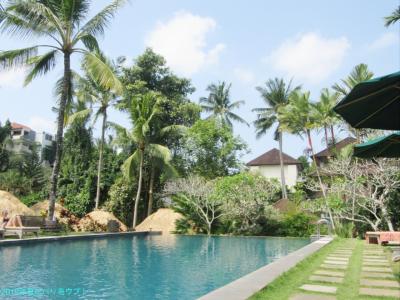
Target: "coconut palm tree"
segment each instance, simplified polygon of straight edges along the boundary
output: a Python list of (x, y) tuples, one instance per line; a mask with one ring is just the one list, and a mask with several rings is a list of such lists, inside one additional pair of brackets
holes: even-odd
[[(14, 37), (28, 38), (34, 41), (34, 45), (26, 48), (4, 51), (0, 52), (0, 70), (21, 66), (28, 66), (29, 70), (24, 83), (29, 84), (33, 79), (54, 69), (58, 55), (63, 58), (63, 76), (59, 83), (59, 91), (57, 125), (55, 158), (51, 181), (48, 219), (53, 220), (55, 203), (57, 192), (57, 183), (59, 174), (63, 140), (63, 133), (66, 105), (72, 94), (71, 58), (73, 54), (80, 54), (84, 56), (84, 62), (92, 71), (101, 85), (111, 88), (115, 85), (115, 78), (105, 64), (91, 52), (99, 49), (96, 37), (103, 34), (106, 27), (117, 11), (126, 1), (122, 0), (115, 0), (81, 26), (88, 14), (91, 0), (74, 0), (52, 1), (43, 0), (29, 1), (10, 0), (0, 13), (0, 30), (8, 33)], [(39, 38), (45, 38), (45, 43), (36, 43)], [(49, 51), (39, 55), (40, 48)]]
[[(160, 107), (159, 107), (162, 100), (160, 94), (153, 92), (147, 92), (147, 93), (133, 97), (130, 105), (127, 109), (133, 125), (132, 129), (129, 131), (120, 127), (116, 127), (120, 136), (120, 140), (129, 141), (136, 145), (136, 149), (128, 158), (124, 163), (122, 167), (124, 175), (128, 178), (133, 178), (138, 166), (139, 173), (137, 195), (136, 193), (135, 202), (133, 216), (132, 228), (135, 229), (137, 222), (137, 216), (138, 206), (142, 189), (143, 173), (145, 154), (149, 155), (151, 157), (158, 158), (163, 161), (169, 163), (171, 159), (171, 154), (169, 149), (162, 145), (153, 142), (152, 137), (154, 133), (156, 119), (155, 117), (159, 112)], [(163, 128), (159, 131), (166, 131), (168, 128)]]
[(232, 112), (233, 109), (238, 108), (246, 102), (242, 100), (231, 102), (230, 97), (230, 92), (231, 84), (227, 85), (225, 82), (221, 82), (217, 84), (210, 84), (206, 89), (209, 93), (208, 97), (204, 97), (200, 98), (200, 103), (202, 108), (205, 112), (209, 112), (212, 114), (207, 118), (213, 117), (219, 120), (223, 124), (225, 124), (232, 128), (232, 120), (244, 124), (249, 125), (246, 121), (236, 114)]
[(257, 119), (254, 123), (256, 130), (256, 135), (258, 139), (265, 135), (268, 130), (275, 124), (277, 124), (275, 131), (275, 140), (279, 141), (280, 164), (281, 174), (282, 198), (287, 198), (286, 184), (285, 179), (283, 160), (282, 153), (283, 135), (280, 129), (280, 124), (277, 116), (278, 110), (288, 104), (290, 94), (300, 89), (299, 86), (292, 88), (291, 81), (287, 84), (281, 79), (276, 78), (268, 80), (265, 84), (265, 87), (256, 87), (257, 91), (259, 91), (266, 107), (252, 109), (252, 111), (257, 113)]
[(311, 154), (315, 167), (316, 172), (322, 193), (326, 203), (326, 207), (328, 212), (333, 229), (335, 228), (331, 211), (327, 201), (325, 188), (322, 182), (318, 166), (316, 162), (314, 149), (312, 140), (311, 131), (319, 126), (315, 118), (315, 104), (310, 101), (310, 91), (302, 92), (298, 90), (291, 94), (289, 100), (289, 104), (283, 107), (278, 110), (278, 119), (280, 123), (281, 130), (301, 136), (306, 136)]
[[(98, 118), (102, 117), (101, 126), (101, 135), (99, 143), (99, 152), (97, 176), (97, 180), (95, 204), (95, 209), (99, 208), (101, 177), (102, 173), (103, 157), (105, 138), (105, 134), (107, 126), (108, 109), (117, 103), (120, 94), (116, 91), (117, 87), (112, 88), (106, 88), (101, 85), (92, 74), (90, 69), (86, 69), (86, 77), (78, 77), (77, 81), (76, 94), (78, 101), (88, 103), (90, 104), (89, 108), (77, 112), (69, 116), (68, 123), (73, 123), (76, 119), (87, 118), (93, 114), (93, 125), (97, 122)], [(101, 59), (103, 63), (107, 65), (109, 69), (113, 71), (116, 78), (115, 84), (121, 85), (118, 79), (118, 65), (98, 52), (96, 55)]]
[(390, 16), (385, 17), (385, 26), (387, 27), (391, 25), (392, 25), (400, 20), (400, 5), (398, 8), (394, 10)]
[(331, 142), (335, 143), (334, 127), (340, 120), (338, 116), (333, 109), (336, 104), (337, 104), (339, 96), (337, 92), (332, 94), (329, 89), (326, 88), (321, 91), (320, 97), (320, 101), (316, 103), (314, 111), (315, 115), (314, 117), (319, 126), (323, 128), (324, 132), (325, 140), (327, 147), (329, 146), (328, 129), (330, 130), (331, 136)]
[[(344, 79), (342, 79), (340, 84), (336, 83), (332, 87), (335, 91), (339, 93), (340, 97), (344, 97), (349, 94), (352, 89), (358, 84), (362, 82), (370, 79), (375, 75), (369, 70), (367, 65), (362, 63), (363, 64), (356, 65), (353, 69), (348, 77)], [(356, 136), (358, 142), (361, 142), (363, 136), (367, 135), (368, 129), (355, 129), (348, 125), (348, 131)]]

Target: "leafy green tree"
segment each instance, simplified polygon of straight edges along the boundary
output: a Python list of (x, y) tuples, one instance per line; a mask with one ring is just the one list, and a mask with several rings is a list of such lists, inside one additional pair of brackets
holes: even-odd
[[(26, 85), (39, 75), (44, 75), (55, 68), (57, 55), (61, 54), (63, 61), (63, 76), (57, 89), (60, 93), (58, 101), (58, 109), (55, 160), (52, 174), (48, 218), (53, 219), (55, 202), (57, 194), (57, 185), (62, 154), (63, 134), (66, 104), (72, 96), (72, 85), (71, 56), (76, 53), (83, 54), (85, 63), (93, 72), (101, 84), (107, 87), (111, 87), (115, 81), (115, 78), (107, 67), (91, 52), (99, 49), (96, 36), (102, 35), (110, 20), (116, 12), (125, 2), (124, 0), (115, 0), (81, 26), (87, 16), (91, 0), (75, 0), (53, 1), (44, 0), (30, 1), (9, 0), (4, 10), (0, 10), (0, 30), (8, 33), (15, 37), (28, 38), (34, 40), (41, 38), (46, 38), (52, 42), (48, 44), (38, 44), (25, 48), (0, 52), (0, 69), (24, 65), (31, 68), (25, 80)], [(37, 53), (41, 48), (50, 50), (43, 54)]]
[[(326, 201), (326, 195), (325, 188), (322, 182), (317, 163), (316, 162), (314, 149), (311, 134), (311, 130), (317, 128), (318, 124), (315, 118), (315, 104), (310, 101), (310, 92), (304, 92), (298, 91), (291, 94), (289, 104), (278, 111), (278, 118), (281, 125), (281, 129), (290, 133), (299, 135), (300, 136), (307, 136), (308, 144), (314, 164), (321, 190)], [(333, 217), (329, 205), (325, 205), (329, 214), (332, 225), (334, 229)]]
[[(157, 157), (167, 162), (171, 160), (171, 154), (169, 149), (165, 146), (153, 142), (152, 135), (154, 131), (155, 117), (158, 113), (160, 108), (159, 105), (161, 97), (158, 93), (153, 92), (149, 92), (142, 95), (138, 95), (132, 98), (131, 104), (129, 108), (129, 114), (133, 127), (130, 132), (125, 129), (119, 128), (119, 132), (136, 145), (136, 149), (123, 164), (123, 172), (125, 177), (129, 179), (134, 178), (134, 173), (137, 167), (139, 171), (138, 181), (138, 185), (133, 214), (132, 228), (135, 229), (137, 222), (137, 217), (140, 197), (142, 188), (145, 153), (149, 153), (150, 157)], [(164, 127), (161, 131), (165, 130)]]
[[(81, 110), (69, 117), (69, 122), (72, 122), (77, 119), (87, 118), (93, 114), (93, 125), (101, 116), (101, 135), (99, 143), (97, 175), (96, 193), (95, 202), (95, 209), (98, 209), (101, 195), (100, 193), (103, 162), (103, 154), (104, 150), (105, 136), (107, 125), (108, 109), (116, 104), (116, 102), (119, 98), (117, 91), (121, 83), (118, 78), (116, 79), (111, 88), (105, 88), (99, 83), (93, 75), (90, 69), (86, 69), (86, 76), (78, 78), (77, 86), (77, 90), (76, 94), (78, 101), (82, 101), (86, 103), (90, 103), (90, 107), (86, 109)], [(101, 54), (99, 53), (95, 55), (115, 74), (113, 76), (117, 78), (118, 65)]]
[(265, 83), (265, 87), (260, 86), (256, 88), (260, 93), (266, 107), (252, 109), (257, 113), (257, 120), (253, 122), (256, 128), (257, 138), (263, 137), (270, 128), (275, 124), (277, 124), (275, 131), (275, 140), (279, 141), (280, 166), (281, 170), (281, 175), (282, 197), (286, 199), (287, 195), (283, 163), (282, 152), (283, 136), (277, 115), (280, 108), (286, 106), (289, 101), (290, 94), (300, 89), (300, 86), (292, 88), (291, 83), (286, 84), (283, 79), (274, 78), (269, 80)]
[(232, 120), (241, 123), (245, 124), (249, 126), (249, 124), (237, 114), (233, 113), (234, 109), (238, 108), (246, 102), (242, 100), (231, 102), (230, 96), (230, 92), (231, 84), (227, 85), (225, 82), (221, 82), (217, 84), (210, 84), (206, 89), (209, 93), (209, 96), (200, 98), (200, 103), (203, 110), (211, 113), (210, 117), (216, 118), (218, 120), (223, 124), (228, 126), (232, 129)]
[(95, 164), (93, 163), (94, 149), (91, 130), (87, 128), (87, 119), (72, 123), (66, 131), (64, 141), (64, 148), (60, 173), (59, 188), (60, 197), (64, 199), (65, 206), (75, 215), (82, 216), (93, 208), (91, 201), (95, 194)]
[(385, 25), (386, 27), (390, 26), (394, 24), (400, 20), (400, 6), (394, 10), (390, 16), (385, 17)]
[(334, 126), (340, 121), (339, 117), (333, 109), (335, 105), (336, 105), (338, 101), (339, 95), (338, 93), (332, 93), (326, 88), (321, 91), (320, 100), (315, 105), (315, 109), (312, 111), (316, 114), (314, 117), (319, 127), (322, 127), (324, 130), (325, 142), (328, 148), (330, 144), (328, 136), (328, 130), (330, 130), (331, 136), (331, 142), (335, 144)]
[(0, 122), (0, 172), (3, 171), (7, 170), (7, 169), (9, 165), (9, 151), (7, 150), (7, 146), (11, 141), (11, 125), (9, 121), (7, 120), (5, 124), (2, 127)]
[(183, 155), (186, 168), (186, 173), (193, 173), (205, 178), (210, 179), (231, 174), (237, 173), (241, 167), (241, 163), (239, 159), (240, 155), (247, 150), (246, 144), (239, 138), (234, 136), (231, 130), (228, 126), (220, 124), (215, 118), (197, 121), (187, 132), (184, 139), (185, 146)]

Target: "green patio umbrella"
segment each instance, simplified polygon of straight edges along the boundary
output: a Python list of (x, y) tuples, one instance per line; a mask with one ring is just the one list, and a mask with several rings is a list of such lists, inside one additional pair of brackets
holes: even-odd
[(366, 142), (362, 144), (358, 144), (354, 146), (354, 156), (363, 158), (380, 157), (400, 157), (400, 131), (392, 134), (374, 139), (370, 141)]
[(373, 79), (357, 84), (348, 95), (335, 106), (334, 110), (339, 114), (354, 128), (367, 128), (393, 130), (400, 130), (400, 72), (395, 73)]

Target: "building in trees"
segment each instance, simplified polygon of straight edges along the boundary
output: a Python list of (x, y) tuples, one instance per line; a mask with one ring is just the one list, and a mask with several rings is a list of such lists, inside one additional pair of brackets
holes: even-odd
[(315, 154), (315, 160), (318, 166), (323, 166), (327, 164), (330, 158), (334, 157), (337, 153), (338, 153), (345, 147), (352, 144), (356, 143), (356, 138), (352, 137), (346, 137), (346, 138), (337, 143), (333, 144), (329, 146), (325, 149)]
[[(250, 172), (257, 173), (267, 178), (277, 178), (280, 183), (281, 178), (281, 174), (279, 154), (279, 149), (274, 148), (247, 163), (247, 167), (249, 167)], [(282, 152), (285, 178), (286, 183), (289, 187), (293, 187), (297, 182), (299, 177), (299, 173), (301, 168), (301, 162), (294, 158)]]

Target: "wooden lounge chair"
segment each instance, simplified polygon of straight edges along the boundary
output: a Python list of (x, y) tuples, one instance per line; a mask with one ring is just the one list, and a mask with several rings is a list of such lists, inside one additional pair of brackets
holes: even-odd
[(3, 239), (4, 237), (4, 232), (5, 230), (1, 228), (0, 229), (0, 239)]
[(37, 238), (40, 230), (40, 227), (5, 227), (5, 230), (4, 235), (7, 236), (11, 236), (16, 235), (21, 239), (22, 239), (24, 234), (31, 233), (35, 234)]

